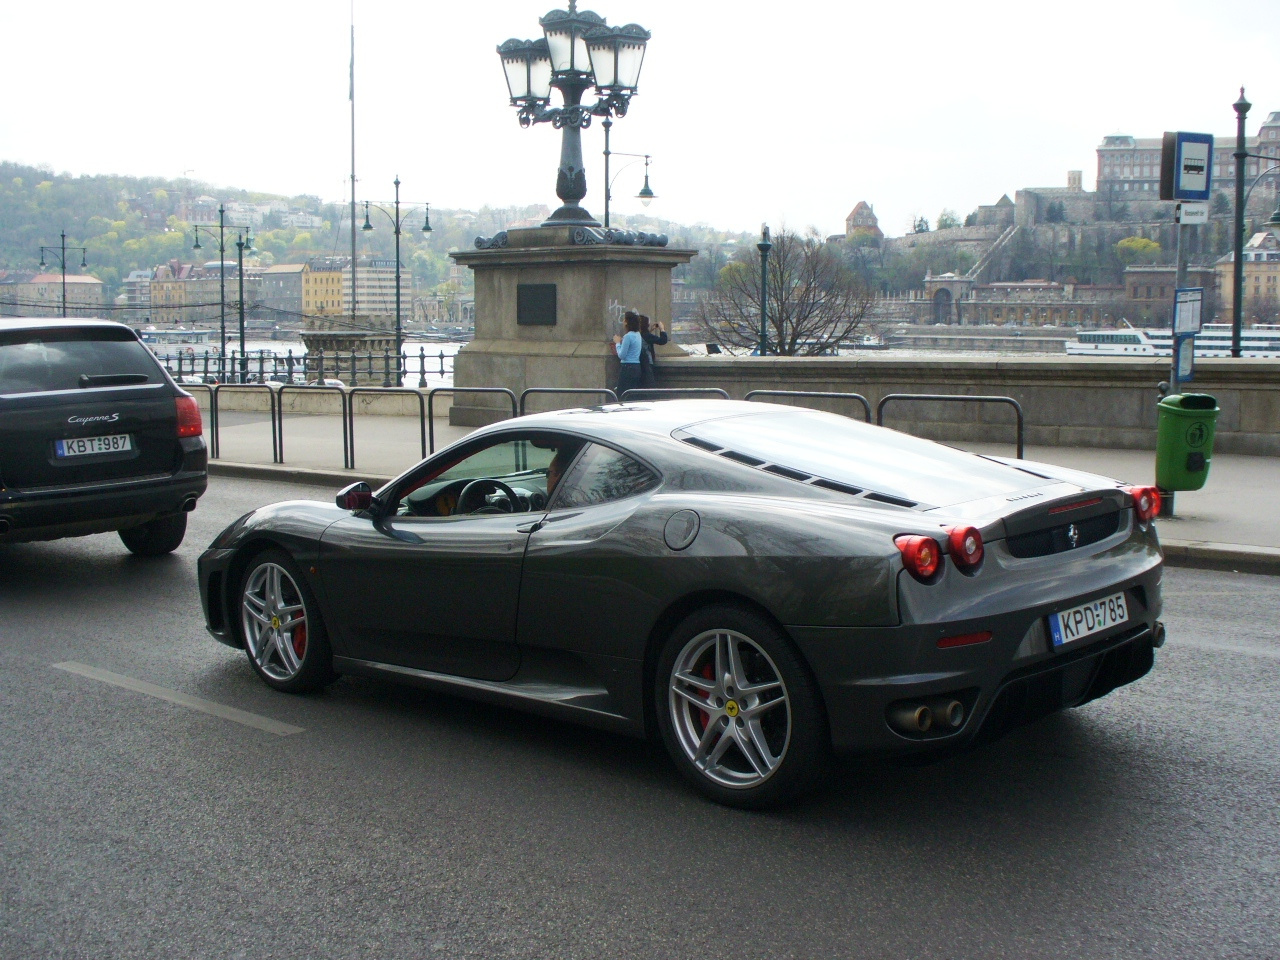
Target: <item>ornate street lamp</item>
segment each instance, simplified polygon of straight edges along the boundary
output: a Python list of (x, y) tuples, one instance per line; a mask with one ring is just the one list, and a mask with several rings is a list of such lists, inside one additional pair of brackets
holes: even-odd
[[(521, 127), (548, 121), (562, 132), (562, 147), (555, 191), (563, 203), (543, 225), (597, 226), (601, 226), (579, 202), (586, 196), (586, 179), (582, 156), (580, 131), (590, 125), (592, 116), (623, 117), (636, 90), (650, 32), (635, 24), (612, 28), (595, 12), (577, 10), (576, 0), (570, 0), (568, 10), (553, 10), (540, 19), (545, 38), (538, 40), (510, 39), (497, 48), (506, 77), (512, 106), (518, 107)], [(594, 85), (598, 101), (588, 106), (582, 104), (582, 96)], [(561, 91), (563, 106), (549, 107), (552, 87)]]

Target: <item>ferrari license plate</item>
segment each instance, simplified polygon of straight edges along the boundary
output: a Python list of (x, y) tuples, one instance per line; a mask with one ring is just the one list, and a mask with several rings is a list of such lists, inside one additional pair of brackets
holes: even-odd
[(127, 451), (132, 449), (131, 434), (120, 435), (100, 436), (60, 440), (56, 440), (56, 457), (63, 458)]
[(1054, 647), (1058, 648), (1096, 633), (1127, 622), (1128, 614), (1125, 593), (1118, 593), (1063, 611), (1051, 614), (1048, 621)]

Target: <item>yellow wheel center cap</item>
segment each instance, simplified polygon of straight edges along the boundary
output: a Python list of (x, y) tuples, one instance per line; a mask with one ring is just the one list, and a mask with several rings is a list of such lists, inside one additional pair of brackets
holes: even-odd
[(739, 712), (739, 705), (733, 700), (728, 700), (725, 706), (725, 711), (728, 717), (735, 718)]
[(273, 616), (271, 622), (272, 629), (279, 630), (281, 625), (280, 617), (276, 616)]

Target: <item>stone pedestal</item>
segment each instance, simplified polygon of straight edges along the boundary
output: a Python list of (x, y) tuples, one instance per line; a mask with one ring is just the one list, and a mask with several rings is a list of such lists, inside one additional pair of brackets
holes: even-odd
[[(491, 240), (488, 248), (450, 254), (455, 261), (475, 271), (475, 340), (461, 349), (454, 362), (454, 385), (460, 387), (506, 387), (518, 395), (528, 387), (614, 387), (619, 369), (612, 338), (623, 331), (622, 312), (632, 308), (671, 329), (671, 269), (692, 259), (696, 251), (630, 243), (606, 242), (611, 233), (581, 227), (543, 227), (512, 230)], [(483, 425), (509, 416), (509, 402), (499, 396), (457, 394), (451, 412), (451, 423), (467, 426)], [(599, 402), (588, 395), (578, 399), (566, 395), (559, 406)], [(554, 288), (554, 312), (548, 310), (548, 289)], [(555, 405), (545, 398), (539, 409)]]

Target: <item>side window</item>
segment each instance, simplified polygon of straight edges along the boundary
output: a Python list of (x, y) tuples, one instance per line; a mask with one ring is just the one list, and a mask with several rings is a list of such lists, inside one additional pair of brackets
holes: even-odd
[(631, 457), (599, 444), (590, 444), (582, 454), (572, 471), (559, 485), (554, 506), (559, 508), (588, 506), (626, 498), (644, 492), (657, 484), (658, 478), (655, 473)]
[[(451, 462), (437, 463), (416, 477), (411, 477), (399, 492), (398, 514), (402, 516), (441, 517), (498, 512), (527, 512), (544, 509), (565, 465), (572, 462), (583, 441), (570, 435), (539, 433), (499, 437)], [(461, 495), (474, 480), (497, 481), (476, 487), (466, 500)]]

